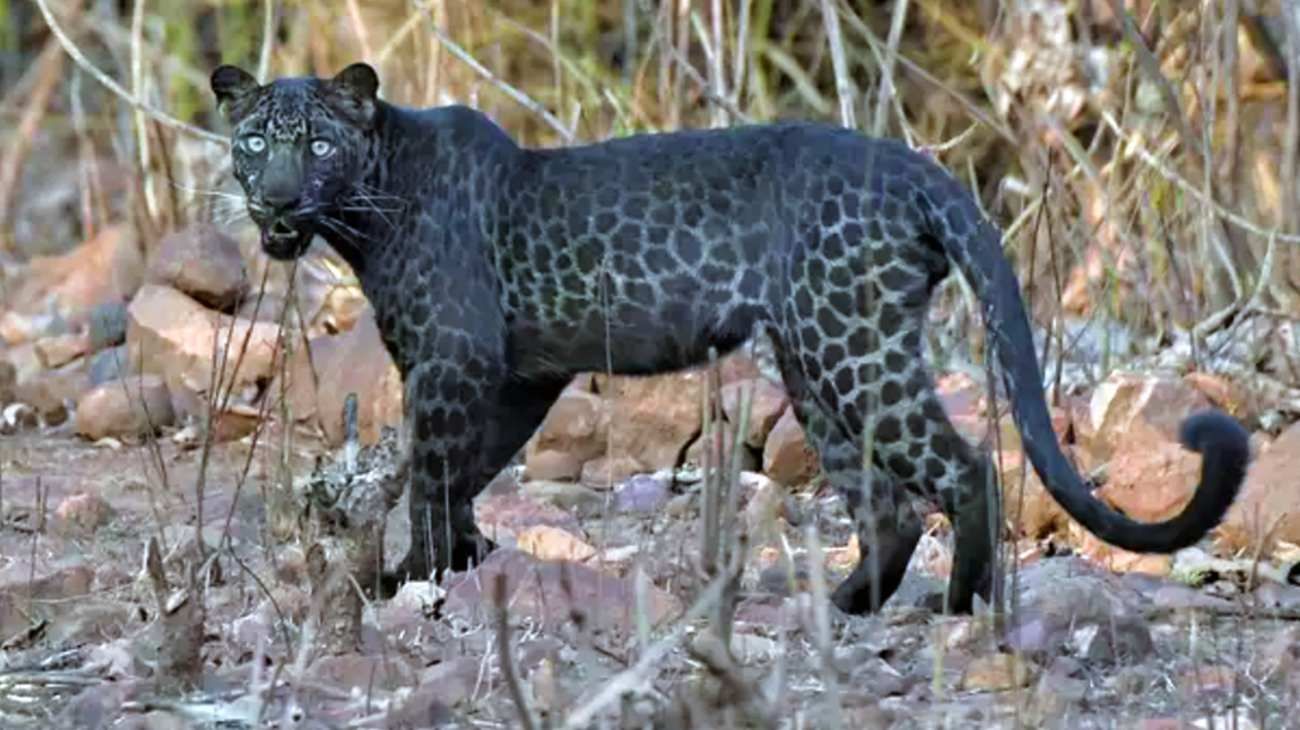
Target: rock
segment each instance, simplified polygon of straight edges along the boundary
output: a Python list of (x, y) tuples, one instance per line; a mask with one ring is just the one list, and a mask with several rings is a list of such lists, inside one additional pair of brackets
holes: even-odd
[(1065, 528), (1069, 523), (1069, 517), (1045, 488), (1036, 471), (1027, 463), (1023, 452), (1016, 450), (1004, 450), (994, 462), (1001, 465), (1003, 509), (1006, 521), (1015, 527), (1019, 536), (1035, 539), (1041, 539)]
[(43, 366), (49, 369), (58, 368), (83, 356), (91, 351), (91, 342), (88, 335), (80, 334), (66, 334), (45, 337), (35, 342), (35, 351)]
[(525, 494), (501, 494), (481, 497), (476, 501), (474, 510), (476, 523), (483, 535), (500, 544), (513, 545), (523, 532), (531, 527), (544, 526), (571, 532), (579, 532), (581, 528), (578, 521), (570, 512)]
[(617, 486), (614, 491), (615, 508), (620, 512), (631, 513), (653, 514), (659, 512), (671, 496), (667, 479), (654, 475), (634, 475)]
[(128, 348), (123, 344), (98, 352), (91, 358), (88, 371), (91, 386), (98, 385), (111, 380), (115, 380), (130, 375), (127, 366), (129, 359)]
[(309, 679), (320, 682), (327, 686), (338, 687), (344, 692), (353, 691), (365, 692), (373, 689), (388, 690), (412, 686), (416, 683), (416, 674), (412, 667), (400, 659), (398, 653), (390, 653), (383, 657), (372, 657), (353, 653), (322, 657), (313, 662), (306, 674)]
[(247, 291), (249, 284), (238, 242), (211, 224), (198, 223), (165, 235), (158, 243), (149, 260), (146, 281), (171, 287), (184, 293), (206, 306), (224, 312), (232, 311)]
[(573, 454), (561, 451), (551, 450), (536, 450), (530, 447), (526, 449), (524, 477), (529, 480), (557, 482), (575, 481), (580, 478), (584, 462)]
[(642, 462), (628, 455), (616, 455), (611, 457), (601, 456), (586, 462), (583, 467), (580, 479), (582, 484), (601, 489), (607, 489), (630, 478), (634, 475), (643, 471)]
[(39, 427), (39, 418), (35, 408), (25, 403), (18, 402), (7, 404), (0, 413), (0, 435), (10, 435), (24, 431), (33, 430)]
[(145, 375), (101, 384), (83, 395), (77, 404), (76, 425), (77, 433), (92, 441), (111, 436), (137, 436), (150, 430), (170, 426), (175, 422), (175, 417), (168, 388), (159, 377)]
[(1090, 405), (1090, 420), (1097, 433), (1096, 445), (1103, 451), (1115, 450), (1137, 443), (1176, 443), (1181, 422), (1192, 413), (1210, 407), (1211, 403), (1202, 393), (1181, 380), (1164, 377), (1118, 373), (1111, 376), (1094, 390)]
[(465, 656), (457, 656), (427, 668), (420, 675), (417, 693), (424, 694), (424, 702), (434, 701), (448, 707), (453, 707), (471, 701), (481, 678), (480, 662), (476, 658)]
[(9, 289), (5, 304), (16, 313), (24, 315), (47, 314), (46, 307), (51, 303), (59, 315), (75, 326), (86, 322), (94, 307), (105, 302), (127, 301), (141, 284), (143, 264), (139, 243), (130, 225), (123, 223), (102, 228), (95, 237), (65, 254), (31, 259), (23, 274), (13, 279), (17, 285)]
[[(684, 463), (703, 468), (706, 452), (713, 467), (723, 467), (730, 462), (734, 454), (735, 438), (732, 433), (734, 427), (724, 423), (721, 431), (722, 441), (720, 454), (717, 439), (717, 430), (713, 429), (710, 434), (702, 434), (692, 441), (686, 452)], [(747, 445), (742, 444), (740, 452), (740, 471), (753, 471), (759, 468), (759, 459)], [(718, 461), (720, 455), (722, 462)]]
[(684, 450), (701, 429), (701, 409), (705, 378), (700, 370), (657, 376), (595, 376), (595, 388), (609, 401), (608, 452), (615, 459), (626, 459), (628, 464), (639, 463), (639, 468), (625, 470), (622, 476), (637, 472), (650, 472), (678, 466)]
[(1033, 666), (1015, 654), (997, 653), (989, 655), (977, 657), (965, 668), (960, 681), (960, 689), (967, 691), (1000, 691), (1028, 686), (1032, 678)]
[(550, 410), (535, 436), (528, 443), (525, 450), (525, 475), (527, 479), (561, 480), (579, 478), (584, 462), (604, 455), (610, 446), (607, 441), (610, 407), (598, 396), (573, 387), (565, 389)]
[[(356, 392), (358, 399), (358, 432), (362, 444), (376, 444), (384, 427), (399, 427), (402, 422), (403, 389), (400, 376), (383, 343), (372, 310), (368, 309), (353, 329), (340, 335), (316, 337), (310, 341), (310, 362), (302, 349), (295, 353), (289, 368), (288, 398), (294, 419), (314, 419), (324, 431), (329, 445), (338, 446), (343, 442), (342, 412), (348, 393)], [(271, 385), (278, 392), (278, 381)]]
[(48, 426), (59, 426), (67, 420), (69, 405), (75, 402), (90, 386), (89, 379), (84, 372), (74, 368), (42, 373), (23, 383), (15, 391), (16, 400), (30, 404), (35, 408), (43, 423)]
[(89, 337), (92, 351), (97, 351), (106, 348), (125, 344), (128, 322), (127, 308), (124, 302), (118, 301), (108, 301), (100, 304), (93, 308), (89, 315)]
[(816, 452), (807, 442), (793, 410), (788, 408), (782, 414), (768, 435), (763, 451), (762, 468), (763, 472), (777, 482), (787, 486), (795, 486), (805, 484), (819, 472), (819, 462)]
[(761, 449), (772, 429), (781, 416), (789, 407), (789, 401), (784, 389), (762, 377), (743, 380), (723, 385), (720, 390), (721, 403), (726, 420), (734, 428), (741, 420), (741, 406), (744, 397), (750, 398), (750, 409), (748, 425), (744, 438), (745, 444), (754, 449)]
[(114, 511), (107, 501), (97, 495), (80, 492), (65, 497), (59, 504), (55, 511), (55, 527), (62, 534), (67, 536), (88, 537), (113, 518)]
[[(462, 616), (473, 623), (491, 620), (495, 613), (493, 593), (496, 576), (505, 575), (509, 614), (512, 620), (528, 617), (547, 625), (556, 626), (579, 621), (578, 631), (616, 631), (628, 636), (634, 626), (638, 610), (632, 579), (603, 573), (581, 563), (540, 561), (524, 552), (505, 548), (498, 548), (487, 556), (482, 566), (469, 573), (453, 576), (443, 611)], [(681, 608), (675, 597), (651, 584), (645, 592), (646, 617), (652, 627), (679, 613)]]
[(1226, 547), (1235, 550), (1241, 549), (1256, 550), (1264, 540), (1264, 554), (1270, 553), (1279, 542), (1300, 543), (1300, 510), (1296, 509), (1297, 480), (1297, 466), (1300, 462), (1300, 421), (1286, 429), (1274, 440), (1261, 449), (1251, 465), (1241, 492), (1218, 531)]
[(547, 525), (536, 525), (523, 529), (517, 536), (517, 548), (543, 561), (561, 561), (584, 562), (596, 554), (596, 549), (567, 530)]
[(530, 481), (522, 485), (523, 493), (535, 499), (544, 501), (566, 511), (574, 511), (584, 515), (598, 514), (605, 502), (607, 494), (579, 484), (561, 482), (539, 481)]
[(1093, 663), (1111, 665), (1122, 662), (1126, 663), (1139, 662), (1154, 651), (1154, 642), (1147, 622), (1138, 616), (1128, 615), (1119, 615), (1108, 621), (1087, 624), (1078, 628), (1072, 633), (1071, 640), (1075, 656)]
[[(186, 415), (201, 415), (202, 394), (209, 392), (213, 383), (213, 369), (223, 372), (222, 390), (233, 384), (237, 399), (259, 391), (258, 384), (272, 380), (278, 328), (271, 324), (237, 320), (215, 313), (176, 289), (155, 284), (145, 284), (130, 304), (127, 343), (129, 355), (129, 372), (160, 375)], [(229, 360), (223, 369), (219, 364), (227, 352)]]

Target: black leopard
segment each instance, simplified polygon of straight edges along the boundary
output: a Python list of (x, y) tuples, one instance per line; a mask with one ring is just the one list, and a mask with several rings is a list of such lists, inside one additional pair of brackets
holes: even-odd
[(1195, 414), (1182, 425), (1182, 443), (1203, 455), (1201, 483), (1181, 515), (1155, 525), (1136, 522), (1100, 502), (1061, 452), (1049, 419), (1029, 322), (997, 229), (983, 218), (970, 193), (939, 165), (903, 144), (824, 124), (786, 123), (644, 135), (561, 149), (523, 149), (483, 114), (462, 106), (412, 110), (381, 101), (375, 71), (357, 63), (330, 79), (284, 78), (262, 86), (238, 67), (222, 66), (210, 78), (221, 111), (233, 128), (233, 168), (268, 255), (284, 261), (302, 255), (317, 234), (350, 263), (374, 309), (383, 339), (404, 380), (411, 446), (410, 511), (413, 538), (401, 574), (414, 577), (465, 567), (490, 546), (473, 525), (471, 500), (519, 451), (573, 375), (587, 370), (646, 375), (699, 365), (712, 347), (726, 353), (762, 330), (772, 340), (781, 376), (828, 479), (843, 495), (854, 518), (865, 557), (833, 594), (835, 605), (853, 614), (877, 609), (896, 589), (923, 530), (916, 503), (939, 505), (955, 528), (955, 558), (945, 608), (968, 613), (976, 593), (989, 599), (1000, 510), (989, 458), (958, 435), (937, 398), (923, 354), (923, 326), (931, 292), (955, 265), (977, 294), (1027, 455), (1052, 495), (1072, 517), (1105, 542), (1133, 551), (1168, 552), (1194, 543), (1219, 522), (1239, 491), (1249, 460), (1247, 431), (1218, 410)]

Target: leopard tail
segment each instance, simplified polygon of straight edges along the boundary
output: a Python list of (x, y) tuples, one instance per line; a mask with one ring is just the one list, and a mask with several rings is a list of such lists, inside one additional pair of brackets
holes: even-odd
[(983, 217), (968, 191), (945, 173), (941, 189), (926, 191), (930, 231), (973, 288), (983, 306), (988, 340), (996, 356), (1011, 402), (1012, 413), (1029, 460), (1052, 496), (1069, 515), (1102, 541), (1133, 552), (1168, 553), (1193, 544), (1220, 523), (1241, 488), (1250, 458), (1249, 434), (1239, 422), (1222, 411), (1211, 409), (1192, 414), (1181, 424), (1179, 438), (1184, 447), (1202, 454), (1201, 479), (1190, 501), (1179, 514), (1165, 521), (1150, 523), (1133, 520), (1101, 501), (1064, 455), (1053, 429), (1044, 395), (1042, 375), (1017, 277), (1003, 251), (1000, 232)]

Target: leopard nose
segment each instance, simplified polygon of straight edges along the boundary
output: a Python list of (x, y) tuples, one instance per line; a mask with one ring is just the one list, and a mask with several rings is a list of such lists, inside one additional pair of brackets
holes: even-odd
[(263, 201), (277, 213), (284, 213), (296, 208), (299, 200), (298, 191), (269, 189), (264, 192)]

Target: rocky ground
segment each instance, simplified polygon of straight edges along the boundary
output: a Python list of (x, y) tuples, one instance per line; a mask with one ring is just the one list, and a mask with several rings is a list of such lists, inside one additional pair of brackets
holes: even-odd
[[(807, 727), (1290, 727), (1300, 691), (1300, 500), (1300, 432), (1286, 390), (1235, 377), (1231, 366), (1188, 367), (1176, 342), (1159, 357), (1091, 385), (1069, 385), (1053, 415), (1060, 435), (1107, 500), (1139, 519), (1167, 518), (1184, 504), (1200, 464), (1174, 440), (1179, 419), (1208, 404), (1226, 408), (1256, 428), (1256, 460), (1241, 499), (1211, 540), (1171, 557), (1132, 555), (1104, 546), (1068, 521), (1022, 464), (1015, 429), (994, 415), (982, 382), (958, 370), (941, 379), (946, 406), (968, 436), (996, 445), (1004, 483), (1009, 613), (938, 617), (916, 606), (943, 586), (951, 559), (946, 522), (935, 515), (903, 589), (880, 617), (835, 615), (824, 595), (859, 555), (838, 498), (820, 488), (816, 466), (782, 391), (745, 352), (725, 358), (715, 368), (643, 380), (590, 374), (574, 380), (517, 463), (486, 490), (475, 507), (480, 527), (501, 546), (480, 567), (439, 584), (411, 583), (387, 600), (322, 579), (356, 544), (330, 540), (310, 488), (329, 467), (393, 477), (390, 427), (400, 425), (401, 388), (363, 299), (328, 258), (314, 257), (293, 269), (269, 264), (251, 245), (203, 225), (172, 233), (144, 259), (126, 227), (106, 228), (77, 250), (8, 272), (0, 329), (0, 721), (2, 727), (278, 727)], [(1293, 330), (1244, 321), (1224, 331), (1215, 356), (1276, 374), (1258, 359), (1298, 357)], [(716, 481), (703, 478), (720, 445), (735, 457), (731, 507), (708, 508)], [(391, 565), (406, 544), (405, 506), (397, 505), (384, 538), (383, 558)], [(345, 446), (344, 398), (357, 393), (360, 454)], [(705, 429), (704, 403), (716, 404)]]

